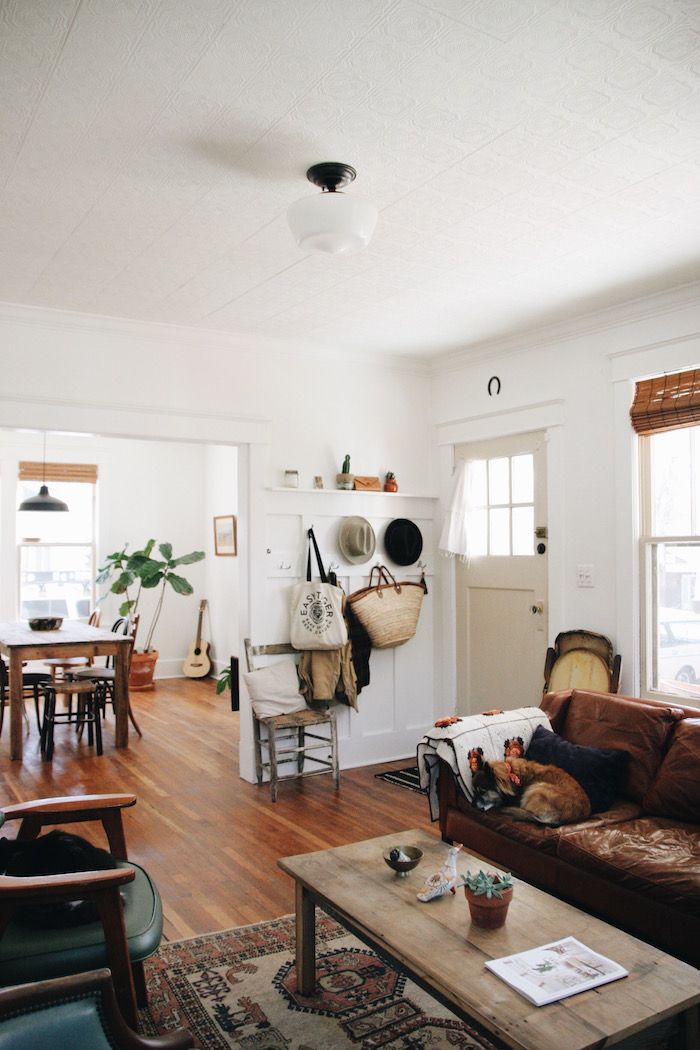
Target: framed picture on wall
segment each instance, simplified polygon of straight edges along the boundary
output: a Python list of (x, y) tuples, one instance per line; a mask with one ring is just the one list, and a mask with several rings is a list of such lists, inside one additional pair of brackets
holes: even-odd
[(214, 517), (214, 528), (215, 554), (219, 556), (233, 556), (237, 555), (237, 538), (236, 517), (232, 515)]

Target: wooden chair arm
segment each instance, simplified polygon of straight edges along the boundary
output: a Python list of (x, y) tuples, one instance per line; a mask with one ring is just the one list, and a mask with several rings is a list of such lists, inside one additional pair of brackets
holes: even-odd
[(136, 802), (136, 796), (129, 794), (109, 795), (82, 795), (40, 799), (0, 808), (5, 820), (23, 819), (17, 838), (23, 840), (36, 838), (43, 826), (100, 820), (103, 826), (114, 859), (126, 861), (128, 857), (122, 821), (122, 809), (133, 806)]
[(66, 901), (93, 898), (103, 890), (131, 882), (135, 877), (135, 870), (130, 867), (113, 869), (40, 876), (22, 877), (0, 875), (0, 896), (3, 902), (25, 903), (45, 900)]

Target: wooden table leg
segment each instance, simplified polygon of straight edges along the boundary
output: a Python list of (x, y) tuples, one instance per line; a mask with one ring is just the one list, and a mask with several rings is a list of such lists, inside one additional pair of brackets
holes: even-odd
[(10, 699), (10, 733), (11, 737), (10, 756), (12, 760), (21, 760), (23, 756), (23, 689), (22, 654), (20, 650), (13, 649), (10, 653), (10, 687), (9, 691)]
[(315, 906), (313, 898), (307, 889), (297, 882), (296, 887), (296, 959), (297, 989), (301, 995), (311, 995), (315, 992), (316, 978), (315, 923)]
[(700, 1044), (700, 1007), (695, 1006), (685, 1012), (682, 1016), (682, 1033), (680, 1045), (684, 1050), (695, 1050)]
[(115, 743), (117, 748), (126, 748), (128, 744), (128, 711), (129, 699), (128, 695), (129, 649), (127, 645), (119, 644), (116, 649), (115, 660), (114, 703), (115, 725)]

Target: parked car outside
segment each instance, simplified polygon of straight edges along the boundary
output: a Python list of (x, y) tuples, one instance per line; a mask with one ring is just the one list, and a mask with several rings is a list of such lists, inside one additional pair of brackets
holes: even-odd
[(664, 692), (674, 693), (681, 696), (700, 697), (700, 617), (689, 610), (663, 608), (659, 609), (658, 631), (657, 669), (658, 689)]

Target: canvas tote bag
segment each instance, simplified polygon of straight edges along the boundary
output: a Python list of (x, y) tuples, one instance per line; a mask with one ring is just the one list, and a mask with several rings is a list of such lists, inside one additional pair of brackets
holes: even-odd
[[(342, 648), (348, 640), (347, 628), (343, 614), (343, 589), (328, 582), (313, 530), (308, 529), (307, 580), (294, 586), (291, 605), (290, 640), (293, 647), (299, 650), (330, 650)], [(311, 547), (313, 543), (321, 583), (311, 582)]]
[[(427, 589), (424, 583), (405, 582), (399, 583), (385, 566), (373, 566), (370, 573), (369, 586), (348, 596), (348, 603), (369, 636), (373, 648), (381, 649), (402, 645), (414, 636), (423, 599)], [(376, 584), (372, 583), (376, 571), (378, 575)]]

